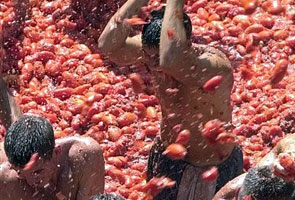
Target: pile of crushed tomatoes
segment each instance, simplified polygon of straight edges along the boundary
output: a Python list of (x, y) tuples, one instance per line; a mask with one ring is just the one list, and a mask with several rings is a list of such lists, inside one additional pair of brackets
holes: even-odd
[[(12, 0), (3, 0), (0, 4), (0, 32), (2, 47), (1, 51), (3, 74), (5, 80), (24, 113), (34, 113), (46, 118), (53, 124), (56, 138), (77, 134), (92, 137), (97, 140), (104, 152), (106, 173), (106, 192), (116, 192), (129, 199), (152, 199), (152, 192), (166, 184), (165, 180), (146, 183), (146, 170), (148, 154), (154, 139), (159, 133), (160, 128), (161, 112), (158, 99), (154, 96), (150, 78), (145, 66), (117, 66), (98, 53), (97, 42), (99, 35), (108, 21), (124, 1), (107, 0), (93, 0), (89, 1), (75, 0), (55, 0), (51, 1), (31, 0), (20, 1)], [(248, 170), (276, 144), (285, 135), (294, 132), (295, 118), (295, 69), (295, 0), (186, 0), (185, 9), (193, 23), (193, 42), (210, 45), (223, 51), (232, 63), (235, 80), (232, 95), (234, 132), (243, 148), (244, 158), (244, 169)], [(144, 10), (146, 12), (159, 7), (163, 2), (152, 0)], [(1, 126), (0, 132), (2, 139), (6, 130)], [(135, 32), (140, 31), (141, 27), (135, 27)]]

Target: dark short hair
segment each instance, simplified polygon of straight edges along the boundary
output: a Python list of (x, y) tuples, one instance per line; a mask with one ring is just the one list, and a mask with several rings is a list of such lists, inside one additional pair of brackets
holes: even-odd
[(243, 185), (239, 194), (239, 198), (237, 199), (241, 200), (247, 195), (252, 197), (252, 199), (259, 200), (285, 199), (294, 199), (294, 182), (286, 182), (282, 179), (274, 175), (270, 167), (264, 166), (266, 167), (254, 168), (250, 169), (247, 174), (244, 181)]
[(125, 200), (124, 198), (119, 195), (115, 194), (102, 194), (94, 196), (90, 199), (93, 200)]
[(40, 117), (32, 116), (23, 116), (21, 119), (11, 125), (7, 131), (4, 142), (4, 148), (7, 156), (10, 162), (14, 165), (20, 167), (24, 167), (29, 161), (31, 157), (34, 153), (38, 153), (42, 158), (46, 159), (50, 159), (52, 155), (53, 150), (55, 146), (54, 132), (52, 127), (49, 121), (44, 118)]
[[(142, 33), (142, 43), (150, 47), (159, 47), (161, 31), (164, 14), (165, 8), (164, 6), (162, 9), (153, 11), (151, 13), (152, 18), (150, 22), (149, 23), (144, 25)], [(189, 17), (186, 13), (183, 13), (183, 19), (184, 25), (186, 32), (187, 39), (189, 39), (191, 37), (192, 27), (191, 21)]]

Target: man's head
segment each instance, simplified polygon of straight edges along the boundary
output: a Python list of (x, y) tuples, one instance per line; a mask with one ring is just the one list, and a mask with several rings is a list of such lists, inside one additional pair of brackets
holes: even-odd
[(91, 198), (91, 200), (125, 200), (124, 198), (116, 194), (99, 194), (101, 195), (97, 195)]
[[(42, 185), (46, 183), (52, 174), (51, 173), (52, 168), (50, 160), (52, 158), (53, 152), (55, 146), (55, 142), (53, 129), (49, 121), (41, 117), (31, 116), (25, 116), (10, 126), (5, 136), (4, 145), (5, 152), (10, 162), (14, 168), (18, 170), (20, 177), (25, 178), (30, 185)], [(30, 165), (29, 169), (26, 165)]]
[[(151, 19), (150, 23), (144, 25), (142, 33), (142, 40), (143, 46), (149, 48), (149, 49), (153, 48), (157, 48), (159, 47), (161, 31), (164, 14), (165, 8), (164, 6), (162, 9), (154, 11), (151, 12), (152, 19)], [(188, 39), (191, 37), (192, 27), (191, 21), (189, 17), (186, 13), (184, 13), (183, 18), (184, 25), (186, 32), (187, 37)]]
[(257, 168), (250, 169), (248, 173), (245, 178), (243, 185), (239, 193), (238, 200), (243, 200), (247, 196), (251, 197), (251, 199), (260, 200), (282, 200), (286, 199), (290, 200), (295, 198), (294, 194), (295, 185), (293, 182), (287, 183), (282, 179), (274, 175), (270, 167), (263, 167)]

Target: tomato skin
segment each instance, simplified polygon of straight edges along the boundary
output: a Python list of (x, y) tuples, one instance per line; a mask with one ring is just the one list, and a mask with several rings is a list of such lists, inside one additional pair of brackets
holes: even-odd
[(208, 92), (213, 91), (215, 91), (221, 83), (222, 81), (222, 76), (215, 76), (213, 77), (206, 82), (203, 86), (203, 89)]
[(210, 181), (215, 181), (218, 177), (218, 173), (219, 175), (217, 167), (212, 167), (212, 168), (203, 173), (202, 176), (203, 180)]
[(174, 144), (170, 144), (163, 153), (163, 155), (167, 155), (170, 159), (174, 160), (178, 160), (182, 159), (186, 156), (187, 152), (185, 147), (183, 145), (176, 143), (172, 143)]

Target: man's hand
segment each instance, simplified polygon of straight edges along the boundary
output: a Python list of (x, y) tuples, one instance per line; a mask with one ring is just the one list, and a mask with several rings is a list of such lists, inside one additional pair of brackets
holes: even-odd
[(280, 153), (274, 162), (273, 166), (274, 174), (279, 177), (283, 178), (286, 182), (294, 181), (295, 179), (295, 161), (294, 163), (295, 154), (290, 152), (288, 153)]
[(295, 180), (295, 135), (291, 134), (289, 134), (284, 137), (270, 152), (261, 159), (257, 165), (259, 167), (265, 166), (269, 166), (273, 169), (273, 173), (277, 176), (284, 179), (286, 182), (293, 181)]

